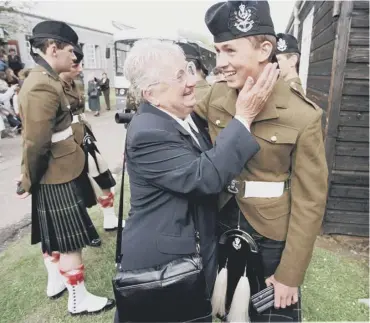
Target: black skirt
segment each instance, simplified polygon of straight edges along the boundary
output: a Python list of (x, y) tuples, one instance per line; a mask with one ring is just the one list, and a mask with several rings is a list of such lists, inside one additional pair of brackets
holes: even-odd
[(33, 212), (32, 216), (33, 220), (32, 226), (36, 225), (34, 221), (38, 222), (39, 230), (38, 236), (33, 235), (35, 231), (33, 227), (32, 244), (41, 242), (43, 252), (47, 252), (58, 251), (62, 253), (77, 251), (91, 244), (91, 240), (100, 238), (87, 212), (86, 208), (96, 204), (96, 199), (87, 175), (84, 171), (78, 178), (70, 182), (61, 184), (40, 184), (37, 190), (32, 194)]

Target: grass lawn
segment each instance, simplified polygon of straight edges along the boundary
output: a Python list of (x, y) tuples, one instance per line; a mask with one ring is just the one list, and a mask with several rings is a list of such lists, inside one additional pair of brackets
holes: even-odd
[[(46, 296), (46, 274), (39, 246), (31, 246), (29, 234), (9, 245), (6, 251), (0, 254), (0, 302), (1, 306), (0, 317), (0, 323), (64, 323), (69, 322), (84, 323), (113, 322), (114, 309), (101, 315), (82, 317), (71, 317), (67, 312), (67, 292), (58, 300), (51, 301)], [(350, 260), (332, 252), (317, 247), (302, 289), (303, 297), (303, 316), (305, 321), (369, 321), (369, 307), (358, 303), (359, 298), (369, 298), (368, 287), (368, 266), (363, 262)], [(111, 283), (111, 279), (115, 273), (114, 262), (116, 233), (107, 233), (102, 230), (103, 218), (98, 208), (96, 207), (91, 210), (91, 216), (101, 236), (103, 243), (100, 248), (87, 248), (84, 252), (84, 262), (86, 266), (86, 283), (88, 290), (102, 296), (113, 296)], [(125, 200), (127, 205), (129, 197), (127, 186), (126, 189)], [(116, 209), (120, 200), (116, 198)]]

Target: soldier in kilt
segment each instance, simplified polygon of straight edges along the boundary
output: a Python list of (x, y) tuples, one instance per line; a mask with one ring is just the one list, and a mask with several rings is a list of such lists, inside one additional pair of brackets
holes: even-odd
[[(32, 197), (32, 244), (41, 243), (46, 268), (48, 273), (47, 296), (51, 298), (59, 297), (67, 288), (69, 294), (68, 303), (68, 311), (73, 315), (96, 313), (114, 307), (114, 301), (105, 297), (99, 297), (87, 292), (84, 282), (84, 268), (81, 251), (99, 236), (85, 208), (96, 204), (96, 197), (87, 174), (84, 153), (74, 138), (71, 123), (72, 117), (69, 103), (58, 74), (70, 70), (75, 59), (74, 49), (78, 43), (78, 36), (72, 28), (63, 22), (55, 21), (43, 21), (34, 27), (31, 39), (31, 54), (38, 65), (30, 73), (23, 85), (19, 97), (20, 114), (24, 128), (22, 133), (23, 143), (22, 175), (17, 192), (20, 198)], [(34, 53), (32, 48), (36, 49), (38, 53)]]
[(82, 82), (78, 82), (77, 77), (82, 72), (82, 67), (80, 63), (83, 58), (83, 53), (81, 47), (75, 47), (75, 54), (77, 59), (69, 72), (64, 72), (60, 74), (65, 92), (70, 104), (70, 108), (73, 115), (72, 128), (75, 140), (81, 147), (84, 151), (86, 156), (85, 161), (89, 178), (92, 183), (95, 192), (98, 197), (98, 201), (104, 216), (104, 222), (103, 226), (106, 231), (117, 230), (118, 220), (114, 208), (114, 194), (111, 190), (116, 184), (111, 172), (102, 157), (96, 145), (96, 139), (92, 132), (91, 126), (88, 122), (84, 113), (85, 109), (84, 88)]

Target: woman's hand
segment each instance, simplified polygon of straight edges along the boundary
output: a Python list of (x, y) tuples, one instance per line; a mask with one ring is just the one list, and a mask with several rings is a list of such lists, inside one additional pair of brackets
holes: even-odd
[(252, 77), (248, 77), (243, 88), (239, 93), (238, 98), (236, 104), (236, 116), (240, 116), (247, 122), (250, 127), (254, 119), (260, 112), (264, 107), (269, 97), (272, 92), (279, 74), (279, 70), (277, 68), (277, 63), (268, 63), (265, 67), (262, 73), (255, 83)]

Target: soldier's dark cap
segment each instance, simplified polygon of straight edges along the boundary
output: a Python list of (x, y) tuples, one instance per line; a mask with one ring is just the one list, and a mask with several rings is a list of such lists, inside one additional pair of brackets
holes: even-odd
[(49, 20), (51, 21), (44, 21), (39, 23), (34, 27), (32, 31), (32, 35), (29, 40), (31, 44), (36, 39), (51, 39), (70, 44), (74, 46), (78, 44), (78, 36), (74, 30), (67, 24), (63, 22), (59, 21)]
[(300, 52), (297, 39), (292, 35), (288, 34), (281, 33), (277, 34), (277, 45), (276, 54), (296, 53), (300, 54)]
[(84, 56), (82, 48), (81, 49), (80, 45), (74, 45), (74, 53), (76, 57), (76, 60), (74, 62), (75, 64), (79, 64), (82, 60)]
[(182, 42), (179, 42), (178, 44), (182, 49), (183, 50), (187, 60), (193, 60), (200, 59), (200, 54), (199, 47), (194, 44)]
[(273, 23), (271, 18), (269, 5), (267, 1), (228, 1), (214, 4), (207, 11), (205, 17), (205, 22), (209, 30), (214, 37), (214, 42), (217, 43), (231, 40), (243, 37), (259, 35), (269, 35), (276, 36)]
[(195, 64), (202, 70), (204, 74), (208, 75), (209, 71), (208, 70), (204, 64), (202, 59), (202, 55), (200, 51), (200, 47), (197, 44), (185, 42), (179, 42), (178, 44), (183, 50), (187, 61), (194, 61)]

